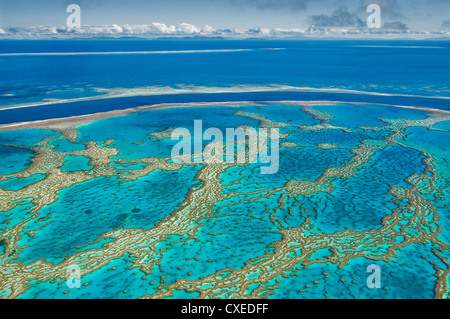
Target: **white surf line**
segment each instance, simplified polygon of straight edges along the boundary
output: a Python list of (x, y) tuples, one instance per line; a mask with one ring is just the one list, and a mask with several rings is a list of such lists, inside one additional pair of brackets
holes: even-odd
[(406, 46), (386, 45), (351, 45), (347, 47), (351, 47), (368, 48), (395, 48), (410, 49), (408, 48), (415, 49), (422, 49), (420, 48), (427, 49), (444, 49), (447, 47), (435, 46)]
[(138, 55), (153, 54), (166, 54), (189, 53), (215, 53), (238, 52), (252, 51), (255, 49), (215, 49), (213, 50), (189, 50), (155, 51), (116, 51), (94, 52), (47, 52), (13, 53), (0, 53), (0, 55), (5, 57), (10, 56), (62, 56), (85, 55)]
[[(102, 91), (107, 93), (94, 96), (68, 99), (63, 99), (32, 103), (0, 106), (0, 111), (22, 108), (60, 104), (109, 99), (165, 95), (188, 94), (204, 94), (227, 93), (247, 93), (270, 92), (285, 92), (324, 93), (350, 94), (376, 96), (399, 97), (432, 99), (445, 100), (450, 100), (450, 97), (444, 96), (433, 96), (415, 95), (388, 93), (384, 93), (331, 88), (321, 89), (275, 85), (259, 86), (242, 85), (233, 87), (184, 87), (178, 88), (162, 87), (137, 88), (125, 89), (106, 89)], [(98, 89), (100, 93), (102, 89)]]
[[(65, 119), (72, 118), (81, 119), (85, 117), (90, 117), (99, 113), (94, 113), (90, 114), (87, 114), (71, 116), (63, 118), (52, 118), (48, 119), (31, 121), (23, 122), (18, 122), (10, 124), (0, 124), (0, 131), (1, 129), (5, 129), (12, 128), (31, 124), (33, 125), (37, 125), (40, 123), (47, 123), (51, 121), (62, 121)], [(107, 111), (110, 112), (115, 112), (113, 111)], [(100, 112), (100, 113), (104, 113), (103, 112)], [(107, 113), (108, 112), (104, 112), (105, 113)], [(128, 109), (123, 109), (126, 110)]]

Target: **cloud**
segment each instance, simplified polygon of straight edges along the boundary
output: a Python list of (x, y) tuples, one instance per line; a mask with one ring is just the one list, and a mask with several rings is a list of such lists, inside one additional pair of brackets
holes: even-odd
[(450, 19), (443, 21), (442, 26), (442, 28), (447, 29), (449, 29), (450, 31)]
[(245, 29), (217, 29), (208, 25), (200, 27), (189, 23), (181, 23), (174, 25), (169, 25), (162, 23), (154, 22), (150, 24), (136, 25), (120, 24), (84, 26), (80, 28), (73, 28), (49, 26), (21, 27), (3, 27), (0, 31), (0, 39), (54, 39), (89, 38), (117, 38), (136, 37), (150, 39), (165, 37), (221, 37), (237, 39), (248, 38), (263, 38), (274, 37), (278, 38), (293, 37), (316, 37), (381, 38), (395, 38), (407, 36), (413, 38), (450, 37), (450, 32), (442, 31), (431, 33), (411, 31), (405, 23), (398, 21), (385, 23), (382, 29), (367, 29), (359, 17), (343, 8), (334, 11), (331, 15), (323, 15), (310, 17), (316, 25), (306, 30), (295, 28), (262, 28), (264, 27)]
[(384, 29), (393, 30), (404, 31), (409, 30), (408, 26), (404, 23), (400, 21), (396, 21), (394, 22), (388, 22), (384, 23), (383, 27)]
[(0, 35), (7, 36), (16, 36), (22, 38), (43, 38), (51, 36), (61, 36), (94, 37), (92, 36), (109, 37), (134, 36), (149, 37), (172, 35), (176, 36), (197, 35), (216, 35), (217, 30), (208, 25), (202, 27), (198, 27), (192, 24), (186, 23), (180, 23), (176, 25), (167, 25), (163, 23), (153, 22), (154, 23), (143, 25), (116, 25), (118, 24), (92, 26), (88, 25), (80, 28), (56, 27), (52, 26), (22, 27), (8, 27), (1, 29)]
[(331, 15), (327, 15), (323, 14), (319, 15), (313, 15), (309, 17), (309, 21), (312, 26), (319, 27), (350, 27), (361, 28), (365, 26), (365, 24), (360, 17), (355, 14), (348, 11), (346, 7), (340, 7), (332, 12)]
[(89, 8), (98, 7), (103, 5), (106, 3), (102, 0), (65, 0), (65, 5), (66, 7), (71, 4), (76, 4), (83, 8)]
[(306, 10), (310, 0), (243, 0), (230, 0), (230, 3), (234, 5), (238, 4), (242, 6), (247, 6), (256, 7), (257, 9), (266, 10), (264, 9), (271, 10), (288, 10), (297, 12)]

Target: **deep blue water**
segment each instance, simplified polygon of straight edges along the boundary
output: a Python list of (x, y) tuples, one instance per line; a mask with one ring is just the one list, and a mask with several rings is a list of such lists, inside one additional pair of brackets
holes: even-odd
[[(449, 70), (450, 43), (442, 41), (272, 41), (261, 40), (221, 41), (124, 40), (120, 41), (90, 40), (39, 41), (0, 41), (0, 53), (109, 52), (138, 51), (221, 50), (249, 49), (249, 51), (114, 55), (0, 56), (0, 107), (54, 100), (89, 97), (105, 94), (104, 89), (125, 89), (167, 86), (174, 88), (178, 85), (225, 87), (269, 85), (285, 85), (321, 89), (334, 89), (397, 94), (450, 97)], [(36, 110), (7, 111), (1, 113), (0, 123), (16, 122), (20, 119), (29, 120), (80, 114), (117, 108), (124, 108), (153, 103), (189, 101), (223, 101), (224, 97), (220, 95), (168, 96), (162, 92), (163, 96), (141, 97), (135, 96), (118, 100), (93, 101), (54, 105)], [(298, 93), (257, 93), (248, 97), (255, 100), (297, 99), (302, 100), (321, 99), (426, 106), (449, 109), (449, 101), (440, 99), (416, 99), (404, 97), (362, 96), (352, 94)], [(230, 95), (227, 100), (243, 100), (243, 95)]]

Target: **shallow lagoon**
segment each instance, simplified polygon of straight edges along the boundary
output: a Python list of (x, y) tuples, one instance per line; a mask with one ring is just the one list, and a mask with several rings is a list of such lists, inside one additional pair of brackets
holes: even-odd
[[(55, 136), (49, 143), (52, 150), (64, 154), (59, 165), (62, 174), (101, 174), (103, 168), (90, 165), (90, 158), (75, 152), (86, 152), (87, 143), (94, 141), (99, 149), (118, 149), (118, 154), (110, 157), (107, 167), (115, 175), (93, 178), (58, 191), (56, 201), (39, 209), (38, 216), (26, 222), (17, 246), (21, 248), (16, 261), (28, 267), (41, 260), (57, 266), (72, 256), (86, 256), (114, 251), (106, 266), (82, 268), (82, 289), (68, 289), (65, 282), (49, 269), (46, 281), (30, 280), (21, 298), (132, 298), (169, 292), (168, 297), (199, 297), (204, 288), (224, 277), (231, 281), (216, 289), (214, 297), (237, 296), (238, 287), (256, 278), (262, 283), (248, 285), (244, 292), (272, 298), (433, 298), (435, 281), (433, 263), (439, 260), (431, 251), (436, 246), (429, 243), (412, 244), (395, 251), (396, 256), (386, 257), (390, 248), (418, 234), (409, 229), (391, 241), (392, 232), (381, 233), (387, 224), (385, 218), (405, 209), (408, 200), (394, 200), (391, 188), (412, 189), (414, 185), (407, 181), (408, 177), (424, 175), (427, 168), (422, 150), (433, 154), (440, 185), (446, 170), (446, 149), (440, 148), (447, 135), (445, 122), (435, 125), (440, 131), (431, 131), (419, 126), (407, 128), (402, 144), (387, 146), (386, 141), (392, 132), (380, 118), (426, 119), (426, 112), (371, 106), (315, 106), (319, 110), (334, 116), (327, 122), (335, 127), (316, 129), (319, 121), (303, 111), (301, 106), (266, 105), (262, 106), (179, 108), (144, 112), (96, 121), (79, 127), (79, 136), (75, 142), (66, 141), (60, 133), (42, 130), (33, 138), (25, 133), (0, 133), (0, 139), (10, 144), (43, 147), (35, 144), (47, 136)], [(198, 164), (172, 170), (159, 169), (134, 179), (135, 174), (156, 164), (140, 162), (147, 157), (168, 158), (175, 141), (165, 138), (159, 140), (148, 134), (161, 132), (171, 127), (185, 127), (192, 130), (194, 119), (203, 119), (203, 129), (261, 125), (255, 114), (275, 122), (284, 122), (287, 126), (279, 126), (289, 147), (281, 146), (279, 172), (273, 175), (260, 175), (260, 163), (225, 167), (205, 180), (198, 179), (204, 165)], [(2, 173), (12, 175), (0, 184), (6, 190), (16, 191), (41, 186), (43, 175), (33, 175), (23, 180), (13, 175), (26, 170), (35, 153), (4, 145), (12, 152), (2, 154), (8, 164)], [(34, 206), (31, 198), (12, 209), (1, 213), (3, 230), (11, 229), (28, 219)], [(148, 238), (141, 248), (126, 245), (126, 240), (114, 232), (124, 230), (159, 231), (164, 235)], [(366, 287), (366, 266), (377, 263), (383, 270), (383, 289), (371, 290)], [(438, 237), (448, 242), (448, 221), (445, 205), (449, 195), (447, 185), (443, 191), (444, 201), (436, 205), (443, 231)], [(195, 204), (196, 192), (204, 192), (210, 179), (217, 180), (222, 198), (200, 197), (200, 205)], [(364, 162), (352, 169), (356, 152), (363, 144), (373, 148), (373, 154)], [(342, 268), (337, 267), (335, 245), (343, 245), (342, 252), (354, 252)], [(179, 279), (198, 288), (189, 293), (186, 286), (176, 284)], [(336, 171), (316, 186), (307, 186), (330, 173), (329, 168)], [(367, 238), (360, 235), (368, 231), (380, 232), (379, 237)], [(296, 247), (302, 238), (309, 242), (289, 252), (287, 247)], [(148, 255), (144, 261), (137, 262), (138, 251)], [(433, 133), (436, 146), (426, 143)], [(286, 188), (292, 183), (306, 188)], [(2, 243), (2, 259), (8, 260)], [(269, 265), (263, 262), (268, 258), (275, 258)], [(296, 117), (285, 115), (292, 109)], [(433, 196), (423, 194), (433, 204)], [(416, 283), (415, 288), (408, 287), (411, 280)], [(175, 219), (165, 225), (171, 215)], [(333, 236), (336, 244), (328, 244)], [(158, 260), (156, 264), (151, 261), (156, 255)], [(335, 112), (342, 107), (346, 112)]]

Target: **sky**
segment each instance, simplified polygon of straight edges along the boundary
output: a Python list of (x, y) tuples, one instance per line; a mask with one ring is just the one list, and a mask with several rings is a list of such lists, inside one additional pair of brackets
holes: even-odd
[(290, 0), (0, 0), (0, 28), (11, 27), (50, 26), (64, 27), (69, 14), (65, 10), (70, 3), (78, 4), (81, 9), (81, 25), (109, 25), (114, 24), (123, 25), (127, 24), (132, 25), (149, 24), (156, 22), (168, 25), (176, 25), (180, 23), (187, 23), (198, 26), (208, 25), (217, 28), (245, 29), (262, 27), (267, 28), (307, 28), (313, 25), (323, 27), (356, 27), (365, 22), (369, 14), (365, 12), (368, 4), (380, 4), (383, 26), (400, 29), (409, 29), (417, 31), (450, 31), (450, 0)]

